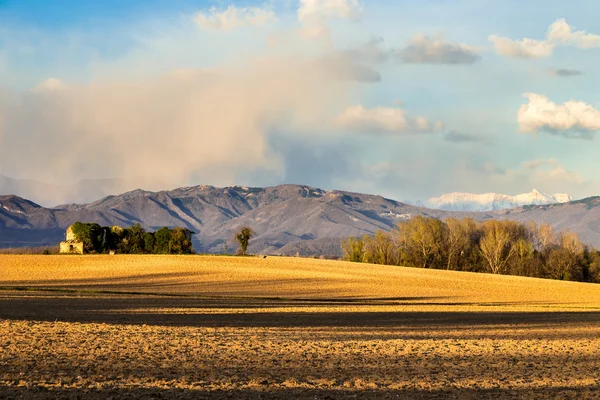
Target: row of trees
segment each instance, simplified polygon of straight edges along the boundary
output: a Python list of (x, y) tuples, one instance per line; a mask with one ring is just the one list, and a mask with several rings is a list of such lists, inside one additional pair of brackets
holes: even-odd
[(345, 260), (357, 262), (478, 272), (484, 272), (577, 281), (600, 282), (600, 256), (596, 250), (585, 246), (577, 234), (570, 232), (556, 232), (548, 223), (538, 226), (534, 223), (523, 224), (518, 222), (493, 220), (478, 222), (468, 218), (461, 219), (449, 218), (444, 221), (428, 217), (418, 216), (406, 221), (401, 222), (390, 232), (378, 231), (375, 235), (362, 238), (349, 238), (341, 243)]
[(75, 237), (84, 244), (85, 253), (106, 253), (113, 251), (124, 254), (188, 254), (193, 253), (190, 230), (182, 228), (171, 228), (163, 227), (154, 232), (147, 232), (139, 224), (126, 228), (116, 227), (103, 227), (96, 223), (86, 223), (76, 222), (71, 228)]

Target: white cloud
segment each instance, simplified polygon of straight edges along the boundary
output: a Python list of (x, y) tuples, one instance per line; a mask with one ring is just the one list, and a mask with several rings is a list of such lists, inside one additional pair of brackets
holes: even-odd
[(488, 38), (495, 46), (497, 52), (502, 55), (507, 57), (522, 58), (540, 58), (549, 56), (553, 53), (554, 45), (546, 41), (541, 41), (527, 38), (520, 40), (512, 40), (508, 38), (492, 35)]
[(556, 46), (572, 46), (584, 49), (596, 47), (600, 47), (600, 35), (591, 34), (582, 30), (576, 31), (567, 23), (565, 19), (559, 19), (549, 26), (545, 40), (541, 40), (526, 38), (519, 40), (513, 40), (509, 38), (492, 35), (489, 36), (489, 41), (494, 44), (497, 52), (502, 55), (507, 57), (526, 58), (532, 59), (546, 57), (552, 55)]
[(327, 25), (327, 21), (333, 18), (351, 20), (355, 20), (359, 19), (362, 12), (362, 7), (358, 0), (300, 0), (300, 4), (297, 13), (298, 20), (302, 25), (301, 34), (306, 37), (313, 39), (324, 39), (328, 44), (331, 40), (329, 27)]
[(270, 8), (250, 7), (241, 7), (239, 8), (234, 5), (230, 5), (227, 9), (220, 11), (214, 7), (207, 11), (197, 13), (194, 17), (194, 21), (203, 29), (219, 31), (229, 31), (243, 27), (260, 27), (277, 20), (275, 13)]
[(527, 93), (523, 95), (528, 99), (528, 103), (521, 106), (518, 112), (518, 121), (521, 132), (532, 133), (545, 131), (556, 134), (561, 134), (567, 137), (580, 138), (591, 138), (590, 133), (600, 130), (600, 112), (593, 107), (583, 102), (579, 101), (570, 100), (562, 104), (557, 104), (551, 101), (546, 97), (542, 95), (531, 93)]
[(399, 108), (385, 107), (379, 107), (371, 109), (367, 109), (360, 105), (348, 108), (338, 115), (337, 120), (337, 124), (342, 128), (354, 131), (369, 133), (419, 133), (431, 132), (441, 129), (443, 126), (441, 122), (432, 123), (423, 117), (411, 117), (407, 115), (406, 111)]
[(311, 23), (333, 17), (344, 19), (358, 19), (362, 12), (362, 8), (358, 0), (300, 0), (300, 5), (297, 11), (298, 19), (301, 23)]
[(565, 19), (559, 19), (552, 24), (549, 28), (547, 36), (547, 40), (552, 43), (556, 44), (571, 45), (580, 48), (587, 48), (600, 47), (600, 35), (592, 34), (582, 30), (580, 31), (573, 31), (572, 27), (567, 23)]
[(442, 36), (431, 38), (422, 33), (415, 36), (406, 48), (400, 50), (398, 54), (401, 60), (406, 63), (429, 64), (472, 64), (481, 58), (472, 47), (462, 43), (455, 43), (446, 41)]

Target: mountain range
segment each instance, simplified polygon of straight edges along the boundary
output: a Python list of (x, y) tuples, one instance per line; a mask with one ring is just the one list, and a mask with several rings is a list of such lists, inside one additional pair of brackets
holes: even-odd
[(139, 223), (146, 229), (153, 230), (163, 226), (182, 226), (194, 231), (194, 248), (201, 252), (233, 252), (234, 243), (231, 239), (235, 230), (244, 225), (250, 225), (257, 233), (251, 242), (250, 252), (272, 254), (337, 255), (341, 238), (371, 234), (380, 229), (389, 231), (400, 221), (419, 215), (441, 218), (468, 216), (478, 220), (497, 218), (524, 221), (547, 222), (559, 229), (568, 229), (580, 234), (584, 242), (600, 248), (600, 197), (595, 197), (563, 204), (531, 205), (511, 209), (482, 212), (461, 212), (417, 207), (379, 196), (341, 191), (328, 191), (301, 185), (283, 185), (265, 188), (231, 187), (221, 188), (203, 185), (156, 192), (136, 190), (119, 195), (105, 197), (95, 202), (84, 204), (69, 204), (48, 208), (14, 195), (0, 196), (0, 247), (31, 246), (45, 246), (58, 243), (63, 238), (65, 228), (76, 221), (95, 222), (105, 226), (127, 226)]
[(426, 203), (429, 207), (443, 210), (476, 212), (509, 209), (529, 205), (546, 205), (574, 201), (570, 195), (561, 193), (550, 195), (534, 189), (529, 193), (525, 193), (513, 196), (495, 193), (476, 194), (455, 192), (432, 198)]

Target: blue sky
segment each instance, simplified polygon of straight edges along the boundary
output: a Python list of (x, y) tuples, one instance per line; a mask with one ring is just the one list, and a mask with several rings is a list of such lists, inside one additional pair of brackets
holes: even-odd
[(549, 193), (566, 192), (578, 198), (600, 194), (597, 130), (600, 126), (600, 95), (595, 89), (595, 67), (600, 61), (600, 27), (597, 2), (519, 1), (432, 0), (428, 1), (294, 0), (254, 1), (0, 1), (0, 174), (57, 183), (89, 178), (156, 179), (152, 188), (199, 184), (228, 185), (264, 185), (299, 183), (322, 187), (375, 193), (402, 200), (422, 200), (452, 191), (519, 193), (535, 188)]

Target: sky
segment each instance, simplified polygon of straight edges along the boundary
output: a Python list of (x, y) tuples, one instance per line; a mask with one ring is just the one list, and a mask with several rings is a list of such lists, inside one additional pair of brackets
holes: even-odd
[(114, 179), (153, 190), (203, 184), (261, 186), (294, 183), (322, 188), (371, 193), (413, 202), (451, 192), (516, 194), (536, 189), (548, 193), (568, 193), (577, 199), (600, 194), (599, 163), (600, 97), (594, 65), (600, 64), (600, 5), (597, 1), (429, 0), (416, 1), (350, 0), (195, 1), (191, 0), (63, 1), (16, 0), (0, 2), (0, 174), (17, 179), (32, 179), (52, 184), (67, 184), (86, 179)]

